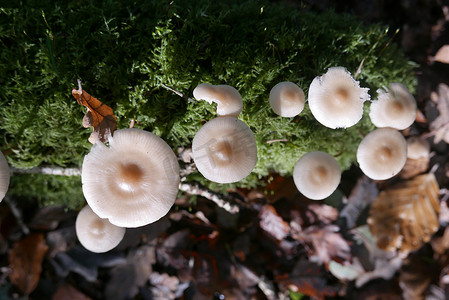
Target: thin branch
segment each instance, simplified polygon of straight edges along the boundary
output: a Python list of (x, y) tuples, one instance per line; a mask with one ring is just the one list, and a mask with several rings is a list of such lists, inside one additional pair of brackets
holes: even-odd
[(13, 175), (16, 174), (40, 174), (49, 175), (70, 176), (81, 176), (81, 169), (79, 168), (66, 168), (51, 166), (39, 166), (34, 168), (28, 169), (19, 169), (11, 167), (11, 171)]
[(194, 102), (196, 101), (191, 98), (176, 90), (175, 90), (172, 88), (162, 83), (161, 86), (166, 89), (170, 91), (187, 100), (190, 102)]
[(267, 144), (269, 144), (277, 142), (288, 142), (288, 139), (283, 138), (281, 139), (274, 139), (266, 141), (264, 142)]
[(9, 196), (5, 196), (3, 200), (7, 203), (10, 208), (12, 213), (16, 219), (18, 223), (19, 226), (24, 234), (27, 235), (31, 232), (30, 231), (26, 224), (25, 224), (23, 220), (22, 213), (18, 207), (17, 206), (14, 200), (12, 200)]
[(179, 186), (179, 189), (184, 192), (191, 195), (196, 195), (201, 196), (216, 203), (217, 205), (218, 206), (224, 209), (228, 212), (232, 214), (238, 213), (240, 208), (236, 205), (231, 204), (227, 201), (221, 198), (220, 194), (209, 191), (205, 189), (203, 189), (196, 184), (181, 183)]

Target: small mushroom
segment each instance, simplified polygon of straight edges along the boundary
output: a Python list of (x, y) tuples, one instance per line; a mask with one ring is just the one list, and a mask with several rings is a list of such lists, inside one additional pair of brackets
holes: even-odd
[(295, 84), (291, 82), (281, 82), (277, 84), (271, 89), (269, 97), (270, 104), (274, 112), (280, 116), (285, 117), (293, 117), (299, 114), (303, 110), (305, 103), (305, 95), (302, 89)]
[(297, 188), (303, 195), (312, 200), (318, 200), (325, 199), (333, 193), (339, 185), (341, 177), (341, 171), (339, 165), (334, 157), (333, 157), (327, 153), (319, 151), (315, 151), (307, 153), (299, 159), (294, 168), (293, 175), (294, 181)]
[(112, 224), (106, 219), (102, 219), (95, 214), (87, 204), (79, 213), (77, 217), (75, 226), (78, 239), (83, 246), (88, 250), (92, 252), (101, 253), (106, 252), (116, 247), (120, 242), (123, 239), (126, 229)]
[(429, 158), (430, 152), (430, 146), (428, 142), (426, 140), (416, 136), (407, 139), (407, 158), (414, 159)]
[(404, 166), (407, 158), (407, 145), (405, 139), (401, 133), (394, 129), (390, 128), (383, 128), (372, 131), (364, 137), (359, 146), (357, 152), (357, 159), (359, 166), (363, 173), (372, 179), (377, 180), (386, 180), (398, 174)]
[(238, 119), (233, 117), (220, 117), (211, 120), (202, 126), (195, 136), (192, 143), (192, 148), (193, 158), (199, 172), (207, 179), (218, 183), (230, 183), (239, 181), (251, 173), (257, 161), (257, 149), (254, 135), (250, 129), (245, 123)]
[(200, 84), (194, 89), (193, 94), (194, 98), (201, 100), (204, 100), (211, 104), (213, 102), (217, 103), (217, 112), (218, 116), (230, 116), (237, 117), (242, 110), (243, 106), (243, 100), (240, 94), (234, 87), (227, 85), (213, 85), (205, 83)]
[(372, 122), (376, 127), (389, 127), (401, 130), (405, 129), (412, 125), (416, 118), (417, 106), (415, 98), (413, 96), (403, 84), (397, 83), (391, 83), (388, 90), (387, 88), (377, 90), (378, 94), (378, 100), (371, 102), (370, 111), (369, 115)]
[(0, 202), (2, 201), (6, 194), (8, 190), (10, 181), (10, 171), (9, 166), (4, 155), (0, 151)]
[(369, 88), (361, 88), (358, 82), (354, 80), (349, 72), (344, 67), (332, 67), (323, 75), (314, 79), (309, 87), (308, 98), (309, 106), (312, 113), (316, 120), (325, 126), (333, 129), (338, 128), (346, 128), (354, 125), (363, 117), (363, 103), (371, 98), (368, 93)]
[(173, 205), (177, 195), (180, 179), (177, 159), (171, 148), (159, 137), (149, 132), (134, 128), (127, 128), (115, 131), (113, 137), (109, 137), (109, 147), (99, 142), (92, 146), (89, 154), (85, 156), (82, 168), (83, 193), (90, 207), (99, 217), (108, 219), (112, 224), (122, 227), (136, 227), (143, 226), (156, 221), (165, 215)]

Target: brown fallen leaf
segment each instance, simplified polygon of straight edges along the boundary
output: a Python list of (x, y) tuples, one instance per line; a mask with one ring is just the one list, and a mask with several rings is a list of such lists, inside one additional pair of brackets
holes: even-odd
[(93, 127), (93, 131), (89, 138), (89, 142), (93, 144), (98, 141), (105, 143), (110, 135), (116, 130), (117, 126), (117, 121), (112, 109), (108, 106), (104, 104), (94, 97), (93, 97), (84, 90), (82, 89), (80, 80), (78, 79), (79, 89), (73, 89), (72, 94), (75, 98), (79, 104), (84, 106), (87, 108), (87, 112), (83, 119), (83, 126), (86, 128)]
[(430, 128), (431, 132), (434, 136), (434, 144), (438, 143), (443, 140), (447, 143), (449, 143), (449, 87), (445, 84), (439, 84), (438, 89), (438, 93), (434, 92), (431, 93), (431, 98), (437, 105), (440, 115), (434, 120), (430, 124)]
[(14, 244), (9, 254), (9, 261), (12, 271), (10, 275), (10, 280), (20, 291), (23, 295), (29, 295), (36, 287), (39, 281), (42, 269), (42, 261), (48, 249), (43, 234), (32, 234)]
[(59, 287), (53, 296), (52, 300), (90, 300), (92, 299), (88, 297), (71, 285), (66, 283), (63, 284), (59, 286)]
[(388, 251), (397, 249), (401, 252), (406, 253), (420, 248), (424, 243), (429, 241), (431, 237), (439, 228), (439, 220), (438, 216), (440, 208), (439, 199), (439, 187), (434, 175), (431, 173), (415, 177), (414, 179), (400, 182), (381, 192), (379, 196), (372, 204), (367, 222), (373, 235), (377, 238), (377, 244), (380, 248)]

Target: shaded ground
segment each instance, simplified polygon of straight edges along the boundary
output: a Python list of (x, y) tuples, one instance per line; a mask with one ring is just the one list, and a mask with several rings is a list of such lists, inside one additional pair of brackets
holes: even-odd
[[(312, 202), (300, 196), (290, 179), (273, 175), (264, 190), (241, 190), (222, 197), (240, 210), (238, 214), (231, 213), (205, 197), (180, 197), (167, 217), (151, 225), (127, 231), (124, 241), (114, 250), (105, 254), (94, 254), (83, 249), (77, 241), (74, 228), (76, 212), (67, 212), (62, 208), (28, 208), (22, 211), (6, 200), (0, 207), (1, 232), (0, 241), (0, 298), (17, 298), (30, 292), (30, 299), (173, 299), (298, 299), (302, 298), (391, 299), (424, 299), (425, 294), (432, 299), (444, 299), (448, 293), (449, 240), (447, 198), (447, 143), (442, 141), (435, 145), (433, 136), (437, 131), (429, 125), (442, 113), (436, 105), (445, 101), (448, 96), (444, 89), (435, 94), (442, 83), (448, 84), (449, 64), (433, 61), (433, 57), (442, 46), (449, 43), (447, 32), (449, 9), (447, 1), (347, 1), (343, 4), (325, 0), (304, 2), (311, 9), (329, 9), (355, 14), (367, 22), (382, 22), (399, 31), (394, 39), (417, 64), (416, 73), (418, 85), (415, 95), (421, 113), (412, 127), (402, 133), (406, 136), (422, 136), (431, 144), (431, 158), (410, 167), (409, 174), (434, 172), (440, 189), (427, 188), (421, 193), (420, 187), (429, 185), (429, 177), (417, 179), (399, 179), (378, 183), (366, 179), (356, 167), (342, 175), (341, 194), (325, 201)], [(388, 189), (399, 180), (411, 182), (410, 193), (419, 196), (423, 203), (432, 202), (431, 198), (436, 195), (439, 205), (438, 231), (433, 237), (412, 245), (413, 249), (404, 251), (404, 236), (398, 251), (386, 252), (377, 248), (366, 225), (370, 207), (381, 191)], [(431, 222), (424, 214), (416, 219)], [(23, 273), (13, 275), (12, 266)], [(391, 201), (400, 202), (401, 195)]]

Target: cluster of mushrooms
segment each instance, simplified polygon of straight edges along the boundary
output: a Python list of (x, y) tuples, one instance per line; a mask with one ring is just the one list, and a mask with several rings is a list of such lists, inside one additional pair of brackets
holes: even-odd
[[(82, 168), (82, 189), (88, 205), (80, 211), (76, 221), (77, 236), (84, 247), (93, 252), (106, 252), (117, 246), (125, 235), (125, 229), (143, 226), (156, 221), (168, 213), (176, 198), (180, 181), (177, 159), (171, 148), (160, 138), (149, 132), (140, 129), (128, 128), (115, 131), (109, 138), (109, 147), (100, 142), (92, 146), (89, 154), (85, 156)], [(192, 140), (192, 155), (198, 171), (207, 179), (219, 183), (230, 183), (240, 181), (251, 173), (257, 162), (257, 149), (254, 135), (248, 126), (237, 118), (243, 107), (243, 99), (236, 89), (227, 85), (214, 85), (203, 83), (194, 88), (193, 94), (196, 99), (217, 103), (217, 116), (203, 125)], [(407, 146), (404, 138), (396, 129), (404, 129), (413, 123), (416, 113), (416, 103), (413, 97), (402, 84), (394, 83), (387, 89), (378, 91), (380, 99), (372, 102), (370, 116), (375, 125), (383, 128), (375, 130), (365, 137), (358, 148), (357, 159), (363, 172), (372, 179), (387, 179), (398, 173), (405, 164)], [(364, 102), (370, 99), (367, 88), (361, 88), (344, 67), (335, 67), (329, 69), (323, 76), (315, 78), (309, 88), (308, 101), (312, 114), (323, 125), (333, 129), (350, 127), (362, 119)], [(299, 191), (309, 198), (315, 200), (324, 199), (333, 193), (340, 183), (341, 171), (337, 162), (331, 155), (320, 151), (314, 151), (306, 154), (299, 159), (293, 170), (294, 181)], [(291, 82), (281, 82), (271, 89), (269, 100), (274, 112), (283, 117), (294, 117), (304, 109), (305, 95), (301, 88)]]

